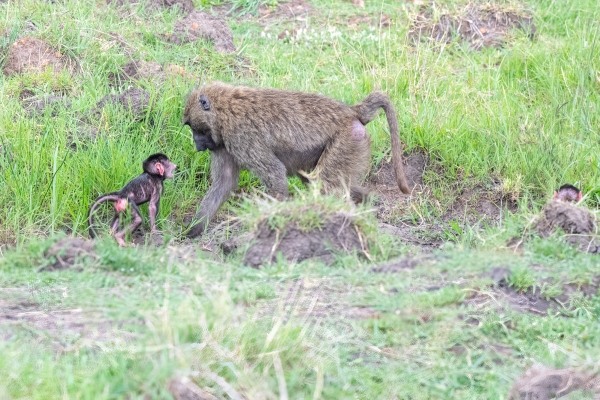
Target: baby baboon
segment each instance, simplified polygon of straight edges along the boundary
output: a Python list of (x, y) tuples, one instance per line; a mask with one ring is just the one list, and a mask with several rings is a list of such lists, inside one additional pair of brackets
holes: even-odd
[[(155, 222), (159, 209), (160, 198), (163, 190), (163, 181), (168, 178), (172, 178), (176, 165), (170, 161), (166, 155), (158, 153), (150, 156), (143, 162), (143, 173), (138, 176), (125, 185), (120, 191), (114, 192), (98, 197), (94, 202), (89, 211), (88, 217), (89, 229), (89, 234), (93, 239), (97, 236), (94, 229), (93, 212), (100, 204), (106, 201), (112, 201), (115, 209), (115, 213), (111, 223), (111, 233), (113, 233), (119, 245), (125, 246), (124, 236), (129, 232), (133, 232), (142, 222), (142, 218), (138, 206), (149, 201), (149, 216), (152, 233), (156, 231), (156, 226)], [(128, 227), (124, 227), (121, 231), (117, 231), (119, 223), (119, 216), (126, 208), (129, 203), (131, 205), (133, 220)]]
[(196, 218), (197, 223), (188, 233), (188, 237), (196, 237), (204, 232), (210, 220), (238, 185), (240, 168), (248, 169), (259, 177), (271, 195), (282, 200), (288, 196), (288, 185), (286, 176), (312, 171), (322, 182), (324, 191), (328, 192), (347, 187), (355, 201), (363, 201), (368, 193), (359, 184), (364, 174), (369, 170), (370, 144), (365, 125), (374, 119), (379, 109), (384, 108), (390, 130), (392, 160), (398, 186), (403, 193), (410, 194), (402, 163), (402, 151), (395, 112), (389, 98), (383, 92), (373, 92), (358, 104), (351, 106), (320, 95), (293, 91), (235, 86), (217, 82), (194, 90), (188, 98), (183, 115), (183, 124), (190, 126), (197, 151), (211, 150), (211, 172), (212, 184), (201, 203)]
[(554, 191), (553, 199), (555, 200), (567, 202), (579, 202), (582, 198), (582, 192), (576, 187), (570, 184), (565, 184), (560, 187), (558, 191)]

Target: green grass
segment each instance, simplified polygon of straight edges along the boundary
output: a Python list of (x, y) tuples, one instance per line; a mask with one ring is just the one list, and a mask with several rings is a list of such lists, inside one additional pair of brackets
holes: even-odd
[[(598, 268), (595, 256), (579, 253), (555, 239), (530, 239), (521, 255), (506, 250), (506, 241), (529, 225), (532, 215), (556, 187), (568, 181), (584, 188), (587, 205), (595, 207), (600, 201), (599, 141), (600, 111), (600, 11), (595, 0), (500, 2), (532, 11), (537, 30), (534, 42), (517, 30), (504, 48), (474, 52), (457, 42), (446, 46), (425, 42), (414, 45), (405, 38), (416, 7), (393, 1), (366, 2), (364, 10), (342, 0), (311, 0), (316, 12), (306, 19), (307, 28), (284, 41), (277, 37), (294, 23), (274, 23), (265, 29), (251, 16), (262, 1), (235, 1), (248, 14), (239, 20), (228, 19), (239, 54), (219, 55), (206, 40), (177, 46), (161, 40), (181, 16), (174, 11), (151, 12), (138, 5), (122, 8), (100, 2), (23, 0), (0, 3), (0, 66), (15, 39), (28, 35), (42, 39), (80, 64), (78, 74), (44, 72), (0, 77), (0, 309), (30, 311), (30, 319), (46, 314), (56, 325), (0, 319), (0, 398), (169, 398), (165, 384), (172, 376), (188, 376), (219, 398), (227, 397), (220, 377), (246, 399), (281, 399), (284, 387), (290, 398), (505, 398), (515, 378), (535, 361), (554, 367), (593, 366), (600, 355), (599, 297), (577, 297), (556, 315), (543, 316), (517, 312), (492, 300), (497, 295), (480, 274), (499, 266), (511, 269), (510, 287), (520, 292), (532, 287), (546, 297), (562, 294), (563, 284), (592, 282)], [(196, 84), (211, 80), (319, 92), (350, 104), (361, 100), (374, 88), (386, 90), (395, 105), (406, 149), (422, 149), (430, 155), (431, 169), (424, 175), (428, 189), (399, 220), (442, 225), (428, 233), (448, 243), (414, 268), (391, 274), (371, 273), (371, 268), (401, 254), (419, 256), (419, 250), (377, 233), (373, 214), (360, 215), (372, 237), (372, 260), (340, 255), (332, 267), (310, 261), (290, 264), (283, 260), (258, 270), (242, 266), (240, 256), (225, 258), (182, 244), (158, 248), (119, 249), (109, 238), (98, 241), (97, 256), (77, 264), (83, 271), (37, 272), (48, 263), (42, 254), (58, 236), (86, 236), (86, 214), (91, 201), (99, 194), (116, 190), (140, 172), (143, 159), (153, 152), (166, 152), (179, 167), (174, 180), (166, 182), (158, 224), (168, 235), (177, 237), (208, 187), (208, 154), (195, 153), (189, 129), (180, 126), (184, 98)], [(99, 135), (91, 141), (82, 120), (104, 95), (118, 93), (108, 85), (108, 77), (129, 60), (124, 52), (107, 42), (109, 32), (119, 32), (133, 49), (132, 58), (178, 65), (196, 77), (171, 76), (163, 83), (141, 82), (152, 95), (152, 109), (138, 121), (116, 107), (106, 107), (94, 123)], [(456, 196), (456, 187), (488, 186), (492, 179), (500, 182), (504, 194), (518, 200), (523, 212), (492, 225), (465, 226), (462, 220), (439, 221), (442, 209)], [(230, 200), (229, 213), (244, 218), (250, 228), (258, 218), (269, 216), (277, 227), (285, 210), (306, 228), (320, 225), (317, 211), (346, 207), (330, 199), (316, 198), (295, 179), (290, 179), (294, 200), (266, 210), (251, 200)], [(39, 95), (65, 95), (72, 104), (53, 115), (28, 116), (18, 98), (25, 88)], [(389, 156), (389, 136), (383, 115), (367, 126), (373, 142), (373, 165)], [(391, 27), (354, 29), (345, 22), (354, 15), (390, 15)], [(255, 177), (244, 171), (241, 180), (242, 193), (265, 189)], [(449, 0), (438, 3), (441, 11), (457, 12), (466, 2)], [(469, 302), (475, 293), (491, 299), (480, 307)], [(196, 7), (221, 3), (201, 0)], [(499, 354), (494, 345), (511, 349)]]

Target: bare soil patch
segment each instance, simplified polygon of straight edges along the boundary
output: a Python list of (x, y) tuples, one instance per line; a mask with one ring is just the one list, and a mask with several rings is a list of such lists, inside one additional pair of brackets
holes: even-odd
[(137, 52), (137, 49), (130, 45), (126, 38), (122, 35), (116, 32), (110, 32), (106, 33), (101, 33), (98, 38), (101, 46), (101, 51), (106, 51), (112, 48), (116, 48), (123, 54), (130, 58)]
[(62, 54), (48, 45), (43, 41), (39, 39), (31, 37), (25, 37), (13, 43), (11, 47), (3, 69), (4, 75), (9, 76), (31, 72), (42, 72), (47, 68), (51, 68), (56, 72), (65, 70), (73, 72), (75, 68), (75, 63), (68, 57)]
[(361, 253), (367, 251), (365, 239), (359, 229), (354, 223), (351, 217), (341, 213), (336, 213), (332, 215), (323, 215), (321, 228), (311, 230), (301, 229), (295, 222), (291, 222), (281, 229), (272, 229), (267, 220), (262, 221), (254, 233), (253, 242), (246, 252), (244, 263), (256, 268), (265, 263), (270, 263), (276, 260), (279, 252), (284, 259), (293, 262), (299, 262), (311, 258), (317, 258), (326, 262), (333, 261), (335, 253), (340, 251), (349, 252), (355, 251)]
[(563, 239), (572, 246), (582, 251), (592, 253), (596, 253), (600, 252), (600, 238), (598, 235), (598, 229), (595, 215), (585, 208), (569, 203), (557, 201), (552, 201), (546, 205), (539, 219), (533, 229), (538, 232), (541, 237), (549, 237), (559, 229), (564, 232)]
[[(454, 183), (448, 198), (453, 200), (444, 207), (435, 199), (424, 181), (425, 174), (443, 176), (443, 171), (431, 171), (429, 155), (419, 150), (404, 155), (404, 166), (409, 186), (413, 187), (413, 198), (403, 195), (398, 189), (392, 165), (386, 158), (367, 176), (367, 187), (376, 198), (374, 204), (377, 209), (377, 217), (380, 222), (379, 229), (389, 235), (401, 237), (404, 241), (426, 249), (439, 247), (443, 242), (441, 234), (444, 229), (448, 230), (448, 223), (453, 222), (462, 224), (464, 222), (472, 224), (481, 221), (494, 222), (499, 220), (505, 211), (517, 212), (517, 203), (505, 195), (498, 181), (487, 187), (478, 184), (471, 185), (460, 180)], [(438, 212), (434, 218), (422, 216), (412, 202), (416, 201), (431, 202), (430, 207)], [(404, 222), (409, 214), (418, 216), (418, 222)]]
[(366, 14), (358, 15), (352, 16), (342, 21), (341, 22), (348, 27), (353, 30), (357, 30), (365, 25), (375, 27), (379, 29), (387, 28), (391, 25), (391, 21), (389, 16), (385, 14), (379, 14), (375, 16)]
[(125, 64), (118, 73), (109, 73), (108, 77), (109, 85), (115, 87), (126, 87), (132, 82), (145, 80), (155, 84), (161, 84), (165, 82), (169, 76), (182, 76), (191, 80), (196, 80), (195, 76), (187, 71), (183, 67), (173, 64), (169, 64), (163, 67), (159, 62), (152, 61), (134, 60)]
[(282, 21), (295, 20), (305, 20), (308, 15), (314, 12), (312, 5), (305, 0), (279, 1), (276, 7), (271, 7), (262, 3), (258, 8), (255, 15), (248, 13), (242, 15), (242, 10), (238, 8), (232, 8), (231, 4), (225, 4), (217, 6), (211, 7), (211, 13), (223, 17), (233, 17), (237, 16), (240, 19), (255, 19), (263, 26)]
[(420, 264), (434, 258), (429, 254), (423, 254), (418, 256), (409, 256), (389, 261), (372, 268), (370, 271), (372, 273), (398, 273), (409, 270), (412, 270)]
[(165, 80), (166, 75), (161, 65), (157, 62), (151, 61), (149, 62), (141, 60), (134, 60), (124, 65), (119, 73), (109, 73), (108, 78), (109, 84), (112, 86), (117, 86), (124, 85), (130, 82), (130, 81), (145, 80), (153, 81), (160, 84)]
[(552, 284), (555, 282), (550, 278), (541, 279), (537, 287), (530, 287), (523, 291), (519, 291), (509, 285), (508, 281), (511, 274), (509, 268), (498, 267), (480, 276), (490, 278), (493, 282), (491, 289), (491, 293), (472, 293), (464, 302), (479, 308), (490, 304), (494, 306), (498, 306), (502, 304), (506, 304), (514, 310), (523, 313), (527, 312), (532, 314), (544, 316), (548, 315), (548, 310), (557, 311), (569, 306), (569, 302), (574, 298), (582, 295), (586, 297), (597, 296), (600, 285), (600, 277), (596, 277), (589, 283), (578, 284), (572, 283), (562, 284), (562, 294), (553, 296), (547, 296), (543, 294), (541, 286), (545, 284)]
[(172, 379), (167, 382), (167, 386), (168, 390), (171, 394), (175, 400), (216, 400), (217, 398), (208, 392), (202, 389), (196, 385), (193, 381), (186, 377), (181, 378)]
[(50, 96), (32, 97), (23, 100), (22, 104), (24, 109), (30, 117), (38, 115), (42, 115), (49, 111), (49, 115), (53, 117), (57, 115), (60, 109), (66, 109), (70, 108), (71, 102), (66, 97), (60, 96), (48, 95)]
[(314, 12), (312, 5), (308, 2), (304, 0), (293, 0), (285, 2), (280, 2), (274, 9), (265, 5), (261, 5), (258, 10), (259, 14), (259, 20), (261, 21), (270, 22), (276, 20), (305, 19), (310, 14)]
[(220, 53), (228, 54), (237, 52), (233, 40), (233, 35), (231, 30), (224, 19), (205, 12), (196, 10), (192, 12), (187, 16), (176, 23), (172, 34), (164, 36), (165, 40), (172, 43), (179, 44), (190, 42), (194, 42), (201, 38), (207, 39), (213, 43), (216, 51)]
[(44, 254), (44, 257), (50, 261), (48, 265), (40, 269), (40, 272), (45, 271), (52, 271), (69, 269), (82, 259), (96, 256), (94, 249), (94, 245), (93, 241), (76, 238), (63, 238), (54, 243)]
[[(496, 365), (502, 365), (505, 359), (514, 356), (514, 350), (510, 347), (505, 346), (496, 344), (486, 344), (476, 346), (472, 346), (478, 350), (483, 350), (489, 353), (491, 353), (493, 357), (492, 360)], [(456, 344), (446, 350), (457, 356), (460, 356), (466, 354), (470, 346), (463, 344)]]
[(514, 9), (503, 9), (496, 5), (488, 3), (484, 4), (470, 3), (456, 14), (444, 13), (436, 19), (436, 13), (430, 4), (421, 6), (417, 14), (412, 21), (408, 36), (414, 42), (431, 39), (441, 43), (450, 43), (456, 40), (468, 44), (471, 49), (479, 50), (485, 47), (501, 47), (506, 43), (513, 29), (519, 29), (530, 34), (531, 39), (535, 36), (536, 29), (533, 18), (528, 12)]
[[(401, 193), (398, 187), (390, 160), (383, 159), (379, 164), (369, 175), (366, 182), (369, 191), (376, 199), (374, 204), (377, 208), (377, 218), (382, 222), (391, 226), (389, 229), (385, 226), (381, 227), (390, 234), (393, 234), (396, 217), (400, 210), (405, 210), (409, 197)], [(426, 154), (419, 152), (415, 152), (404, 156), (404, 167), (409, 187), (412, 187), (415, 192), (420, 192), (424, 190), (424, 185), (423, 176), (426, 168), (429, 162), (429, 158)], [(408, 232), (396, 232), (401, 236), (408, 234)]]
[(99, 116), (103, 108), (108, 104), (117, 104), (121, 106), (126, 110), (130, 111), (135, 118), (142, 118), (147, 110), (150, 106), (150, 93), (140, 88), (130, 88), (122, 93), (115, 95), (107, 95), (99, 101), (91, 112), (92, 115)]
[(158, 11), (174, 9), (183, 14), (186, 15), (194, 10), (194, 5), (192, 0), (140, 0), (142, 1), (134, 0), (107, 0), (107, 4), (114, 4), (120, 7), (128, 5), (136, 5), (141, 3), (145, 5), (147, 9), (154, 11)]
[(349, 290), (347, 285), (340, 284), (330, 278), (309, 278), (303, 277), (275, 285), (276, 298), (260, 301), (260, 309), (255, 318), (278, 316), (284, 324), (295, 318), (301, 318), (303, 322), (338, 325), (345, 325), (354, 320), (376, 319), (380, 318), (380, 312), (368, 306), (350, 305), (347, 299), (352, 290), (359, 290), (355, 287)]
[(546, 399), (559, 398), (577, 390), (583, 390), (595, 394), (600, 394), (600, 378), (597, 373), (571, 368), (557, 370), (539, 365), (530, 368), (519, 378), (514, 383), (508, 398), (509, 400), (530, 399)]
[[(0, 293), (0, 340), (11, 340), (15, 334), (15, 329), (31, 331), (38, 339), (45, 339), (49, 340), (53, 348), (58, 351), (63, 351), (83, 345), (98, 342), (106, 343), (111, 342), (122, 342), (134, 340), (134, 333), (122, 330), (124, 322), (118, 322), (110, 321), (104, 317), (103, 313), (99, 311), (84, 310), (80, 308), (66, 309), (44, 310), (39, 304), (30, 302), (27, 298), (27, 293), (23, 290), (16, 289), (9, 293)], [(68, 295), (66, 290), (63, 295)]]

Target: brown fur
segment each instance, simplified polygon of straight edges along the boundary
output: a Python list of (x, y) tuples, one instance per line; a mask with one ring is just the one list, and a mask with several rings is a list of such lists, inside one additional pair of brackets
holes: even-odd
[(208, 223), (222, 204), (237, 187), (240, 168), (248, 169), (259, 177), (273, 196), (282, 199), (288, 196), (288, 185), (286, 176), (312, 171), (322, 182), (325, 193), (348, 188), (356, 201), (364, 200), (367, 191), (359, 185), (369, 166), (370, 144), (364, 125), (373, 120), (380, 108), (384, 108), (390, 129), (393, 164), (398, 185), (403, 193), (410, 194), (402, 164), (402, 152), (395, 113), (389, 98), (382, 92), (373, 92), (361, 103), (351, 106), (317, 94), (262, 88), (235, 86), (217, 82), (195, 90), (188, 97), (183, 116), (183, 123), (191, 127), (197, 151), (211, 150), (211, 174), (213, 182), (201, 204), (196, 219), (202, 222), (192, 228), (188, 235), (192, 238), (203, 233)]

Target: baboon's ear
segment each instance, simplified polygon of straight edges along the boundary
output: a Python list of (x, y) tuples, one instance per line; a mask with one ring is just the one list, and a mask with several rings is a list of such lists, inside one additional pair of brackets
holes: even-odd
[(154, 162), (156, 163), (151, 163), (148, 167), (148, 173), (150, 173), (152, 175), (158, 175), (163, 176), (164, 172), (164, 167), (162, 163), (160, 162)]
[(199, 102), (202, 109), (206, 111), (210, 110), (210, 102), (207, 97), (203, 94), (202, 93), (199, 97)]

